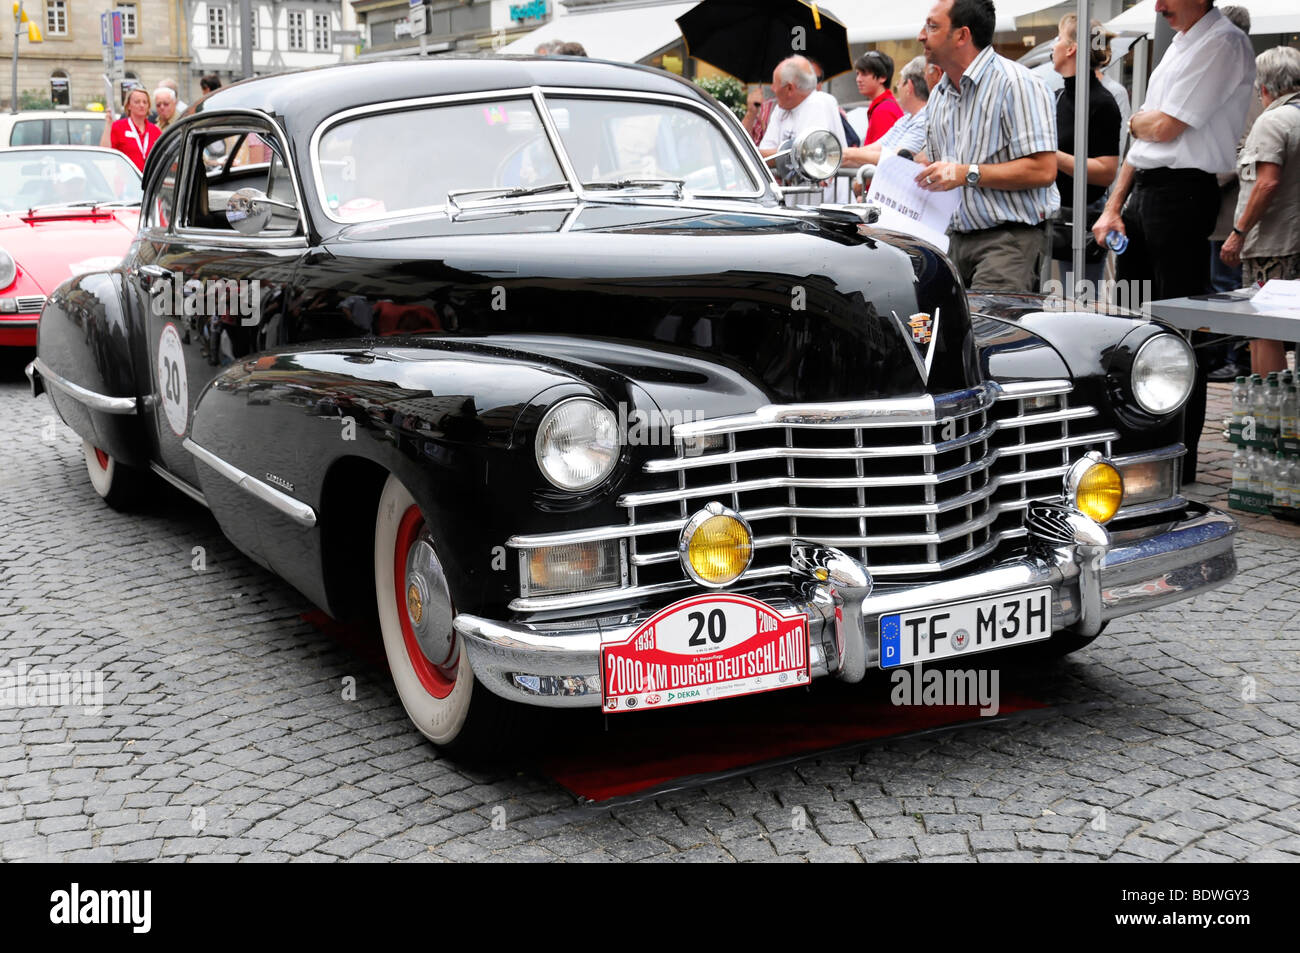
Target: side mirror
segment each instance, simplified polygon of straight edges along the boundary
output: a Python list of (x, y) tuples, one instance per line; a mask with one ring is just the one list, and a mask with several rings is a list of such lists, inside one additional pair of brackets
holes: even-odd
[(255, 235), (263, 231), (270, 222), (274, 208), (284, 208), (296, 212), (294, 205), (269, 198), (259, 190), (249, 187), (233, 192), (227, 202), (225, 214), (227, 221), (233, 229), (243, 235)]

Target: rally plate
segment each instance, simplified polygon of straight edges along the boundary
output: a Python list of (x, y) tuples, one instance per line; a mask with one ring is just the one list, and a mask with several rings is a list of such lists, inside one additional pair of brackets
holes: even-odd
[(608, 713), (652, 709), (741, 696), (809, 683), (808, 635), (804, 615), (786, 616), (767, 604), (742, 595), (720, 594), (693, 597), (670, 605), (642, 624), (627, 639), (602, 645), (602, 708)]

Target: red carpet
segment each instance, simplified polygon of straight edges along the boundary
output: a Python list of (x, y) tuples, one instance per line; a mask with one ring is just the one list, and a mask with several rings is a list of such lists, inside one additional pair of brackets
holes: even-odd
[[(605, 717), (597, 708), (548, 721), (539, 770), (578, 796), (595, 802), (626, 796), (688, 777), (721, 773), (848, 745), (965, 723), (984, 722), (977, 706), (896, 706), (890, 703), (891, 682), (872, 671), (864, 683), (852, 686), (834, 682), (737, 699), (608, 717), (609, 731), (600, 731)], [(337, 622), (321, 611), (309, 611), (301, 619), (380, 669), (387, 668), (379, 632)], [(999, 715), (1048, 707), (1043, 703), (1015, 693), (999, 692)]]
[[(983, 720), (976, 706), (896, 706), (889, 703), (889, 683), (877, 681), (843, 688), (861, 692), (864, 701), (820, 699), (811, 692), (791, 690), (789, 700), (776, 703), (775, 693), (764, 698), (690, 707), (702, 715), (707, 706), (723, 717), (745, 706), (745, 716), (703, 723), (676, 718), (671, 726), (663, 716), (680, 714), (672, 711), (615, 716), (610, 721), (640, 720), (643, 724), (600, 736), (582, 750), (552, 754), (541, 763), (545, 773), (576, 795), (595, 801), (625, 796), (689, 776), (720, 773), (780, 759), (918, 731)], [(1029, 698), (1002, 693), (999, 715), (1048, 706)]]

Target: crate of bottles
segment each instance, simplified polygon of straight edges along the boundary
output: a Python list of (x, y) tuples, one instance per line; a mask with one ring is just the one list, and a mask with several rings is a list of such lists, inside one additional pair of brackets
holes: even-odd
[(1228, 440), (1239, 448), (1233, 454), (1233, 480), (1229, 495), (1230, 508), (1300, 521), (1300, 395), (1292, 371), (1270, 374), (1266, 380), (1259, 375), (1237, 378), (1232, 394), (1232, 416), (1229, 421)]

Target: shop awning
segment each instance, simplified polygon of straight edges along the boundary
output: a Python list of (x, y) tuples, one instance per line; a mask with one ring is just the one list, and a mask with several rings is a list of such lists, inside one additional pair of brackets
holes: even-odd
[[(1251, 14), (1251, 35), (1300, 32), (1300, 4), (1295, 0), (1233, 0), (1233, 4), (1245, 7)], [(1143, 1), (1105, 24), (1108, 30), (1118, 33), (1136, 33), (1154, 34), (1156, 18), (1155, 0), (1141, 0)]]
[(681, 40), (681, 33), (675, 19), (696, 5), (692, 2), (674, 3), (652, 6), (588, 12), (579, 11), (557, 18), (504, 46), (499, 52), (511, 54), (531, 54), (540, 43), (556, 40), (581, 43), (590, 57), (621, 62), (636, 63)]

